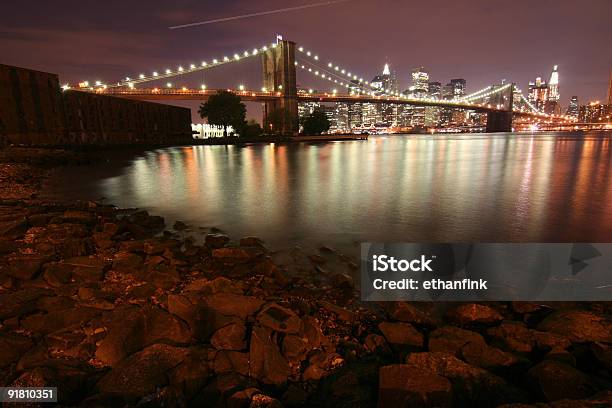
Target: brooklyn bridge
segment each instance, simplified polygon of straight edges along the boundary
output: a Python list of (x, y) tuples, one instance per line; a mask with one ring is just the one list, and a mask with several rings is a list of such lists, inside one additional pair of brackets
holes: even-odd
[[(222, 90), (227, 90), (237, 93), (243, 101), (263, 102), (263, 126), (269, 125), (271, 113), (280, 109), (289, 113), (283, 117), (280, 131), (284, 134), (296, 134), (299, 121), (298, 106), (299, 102), (389, 104), (449, 108), (469, 110), (487, 115), (486, 132), (512, 132), (513, 120), (518, 118), (543, 120), (550, 126), (566, 124), (572, 119), (566, 116), (547, 114), (537, 109), (512, 82), (489, 86), (472, 93), (449, 100), (421, 97), (411, 97), (390, 89), (384, 89), (366, 80), (351, 70), (331, 62), (324, 64), (318, 54), (279, 36), (275, 42), (228, 56), (170, 69), (137, 74), (112, 83), (84, 81), (77, 86), (77, 90), (137, 100), (165, 101), (170, 100), (192, 100), (203, 101)], [(185, 87), (174, 87), (170, 79), (212, 69), (221, 69), (230, 64), (237, 64), (253, 58), (260, 58), (263, 80), (261, 89), (246, 89), (243, 85), (234, 90), (202, 86), (196, 89)], [(297, 72), (301, 72), (330, 84), (330, 90), (297, 89)], [(73, 88), (65, 84), (64, 89)]]

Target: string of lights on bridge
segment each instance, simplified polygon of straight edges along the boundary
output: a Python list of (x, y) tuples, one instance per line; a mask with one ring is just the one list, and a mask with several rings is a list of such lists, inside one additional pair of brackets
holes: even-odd
[[(295, 66), (315, 76), (350, 90), (351, 96), (356, 94), (351, 90), (352, 86), (361, 88), (357, 96), (382, 97), (389, 100), (424, 102), (447, 103), (452, 105), (465, 104), (468, 110), (470, 106), (495, 108), (489, 105), (475, 103), (475, 102), (505, 91), (513, 84), (508, 83), (501, 86), (489, 86), (462, 97), (447, 101), (431, 98), (419, 98), (411, 97), (399, 92), (379, 87), (364, 79), (354, 71), (332, 62), (322, 66), (318, 54), (299, 46), (297, 51), (306, 58), (296, 60)], [(234, 63), (260, 54), (278, 46), (278, 38), (277, 42), (246, 50), (240, 53), (234, 53), (232, 57), (226, 56), (205, 61), (198, 64), (192, 63), (186, 66), (180, 65), (174, 70), (168, 68), (164, 70), (154, 70), (149, 75), (141, 73), (133, 77), (128, 77), (114, 84), (108, 84), (98, 80), (92, 83), (85, 81), (79, 82), (79, 88), (101, 92), (106, 92), (111, 89), (126, 88), (134, 91), (137, 84), (171, 78), (218, 67), (222, 65)], [(520, 100), (525, 103), (535, 116), (566, 118), (565, 116), (545, 114), (532, 105), (518, 88), (514, 88), (516, 93), (520, 95)], [(274, 92), (278, 90), (268, 90), (262, 87), (261, 92)], [(167, 81), (166, 88), (172, 88), (173, 84)], [(239, 90), (245, 92), (245, 86), (239, 85)], [(200, 88), (204, 92), (207, 86), (203, 83)], [(62, 87), (66, 91), (71, 87), (67, 84)], [(334, 88), (333, 95), (337, 95), (338, 91)], [(183, 87), (181, 91), (188, 92), (187, 88)], [(313, 90), (309, 88), (308, 93), (313, 94)], [(521, 113), (525, 110), (520, 108)], [(497, 109), (501, 109), (498, 104)]]

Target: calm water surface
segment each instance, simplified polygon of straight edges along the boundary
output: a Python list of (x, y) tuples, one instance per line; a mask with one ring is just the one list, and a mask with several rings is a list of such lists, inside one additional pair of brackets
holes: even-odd
[(297, 244), (307, 246), (327, 245), (354, 252), (359, 241), (476, 242), (527, 241), (561, 242), (566, 241), (608, 242), (612, 236), (612, 133), (556, 134), (532, 135), (521, 134), (466, 134), (447, 136), (410, 135), (374, 136), (367, 141), (332, 142), (319, 144), (175, 147), (148, 151), (126, 162), (119, 160), (86, 168), (62, 170), (51, 190), (56, 194), (85, 199), (106, 197), (107, 202), (124, 207), (141, 207), (166, 217), (170, 224), (178, 218), (196, 227), (219, 227), (235, 238), (250, 235), (259, 236), (271, 245), (285, 247)]

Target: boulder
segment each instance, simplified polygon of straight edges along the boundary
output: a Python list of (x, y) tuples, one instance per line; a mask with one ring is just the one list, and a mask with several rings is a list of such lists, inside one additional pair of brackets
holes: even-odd
[(103, 376), (97, 384), (97, 389), (101, 392), (119, 394), (127, 401), (132, 403), (164, 386), (169, 383), (168, 373), (175, 369), (184, 359), (189, 350), (164, 344), (154, 344), (129, 357), (111, 369), (107, 374)]
[(135, 306), (123, 306), (115, 310), (108, 325), (108, 333), (100, 343), (95, 354), (98, 359), (108, 365), (113, 366), (131, 354), (149, 345), (156, 343), (165, 343), (177, 345), (188, 344), (191, 340), (191, 332), (185, 323), (177, 319), (171, 314), (160, 308), (152, 306), (141, 307)]
[(445, 326), (437, 329), (430, 333), (428, 346), (430, 351), (435, 352), (444, 352), (455, 355), (459, 357), (461, 354), (461, 350), (467, 343), (475, 343), (481, 345), (486, 344), (484, 338), (478, 333), (473, 331), (467, 330), (452, 326)]
[(5, 333), (0, 336), (0, 368), (6, 367), (13, 363), (17, 362), (26, 351), (33, 347), (33, 342), (28, 337), (15, 333)]
[(389, 315), (392, 320), (409, 323), (419, 326), (433, 327), (437, 325), (437, 320), (430, 316), (430, 315), (407, 302), (391, 302), (390, 306)]
[(217, 293), (204, 299), (205, 304), (214, 311), (226, 316), (235, 316), (244, 320), (249, 316), (253, 315), (261, 308), (264, 303), (265, 302), (254, 297), (241, 295), (230, 293)]
[(297, 333), (301, 331), (302, 327), (302, 320), (292, 310), (281, 306), (275, 303), (271, 303), (264, 306), (257, 316), (257, 320), (261, 325), (278, 332), (289, 333)]
[(262, 250), (260, 248), (252, 247), (223, 247), (213, 249), (212, 254), (213, 258), (221, 259), (222, 260), (247, 261), (252, 260), (263, 254)]
[(250, 375), (265, 384), (280, 386), (286, 382), (290, 373), (290, 369), (288, 364), (276, 345), (270, 338), (270, 333), (266, 328), (255, 326), (252, 331), (250, 343)]
[(571, 366), (555, 360), (545, 360), (529, 370), (526, 376), (527, 385), (542, 398), (548, 401), (555, 401), (563, 399), (578, 399), (587, 397), (593, 394), (595, 390), (590, 386), (588, 378), (585, 374)]
[(380, 368), (379, 377), (379, 384), (378, 407), (382, 408), (387, 407), (429, 407), (433, 408), (444, 407), (452, 407), (453, 399), (453, 391), (451, 382), (444, 377), (406, 364), (397, 364), (386, 366)]
[(230, 239), (227, 235), (216, 233), (212, 234), (207, 234), (205, 237), (205, 245), (210, 248), (212, 249), (221, 248), (225, 246), (230, 240)]
[(238, 351), (246, 349), (246, 328), (244, 324), (240, 323), (232, 323), (217, 330), (210, 339), (211, 345), (220, 350), (234, 350)]
[(409, 323), (403, 323), (381, 322), (378, 327), (389, 344), (399, 346), (406, 346), (423, 347), (423, 335), (418, 331)]
[(457, 406), (473, 406), (484, 407), (495, 406), (507, 403), (521, 402), (526, 401), (528, 397), (524, 391), (508, 383), (501, 378), (483, 369), (470, 365), (447, 353), (438, 352), (411, 353), (407, 359), (407, 364), (426, 371), (442, 376), (450, 380), (453, 386), (454, 402)]
[(489, 306), (478, 304), (470, 303), (468, 304), (462, 304), (452, 309), (447, 313), (446, 317), (452, 322), (459, 325), (472, 325), (476, 324), (489, 325), (502, 321), (504, 317), (496, 310)]
[(30, 280), (37, 276), (41, 269), (42, 264), (46, 261), (45, 257), (38, 255), (9, 255), (7, 259), (8, 268), (6, 270), (6, 274), (20, 280)]
[(576, 343), (595, 342), (605, 342), (612, 343), (612, 323), (603, 317), (587, 311), (573, 310), (561, 310), (553, 313), (544, 319), (538, 326), (538, 330), (559, 334)]

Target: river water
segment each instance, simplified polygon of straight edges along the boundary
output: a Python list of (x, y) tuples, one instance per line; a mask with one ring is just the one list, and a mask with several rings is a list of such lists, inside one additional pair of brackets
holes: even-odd
[(548, 134), (520, 134), (398, 135), (371, 136), (368, 141), (350, 141), (288, 145), (200, 146), (155, 149), (126, 158), (118, 152), (116, 159), (86, 167), (62, 169), (49, 188), (53, 194), (71, 198), (94, 199), (105, 197), (106, 201), (122, 207), (140, 207), (167, 218), (169, 225), (177, 218), (193, 226), (194, 235), (200, 234), (200, 227), (218, 227), (235, 239), (255, 234), (274, 247), (327, 245), (356, 255), (359, 241), (470, 242), (609, 242), (612, 236), (612, 133)]

